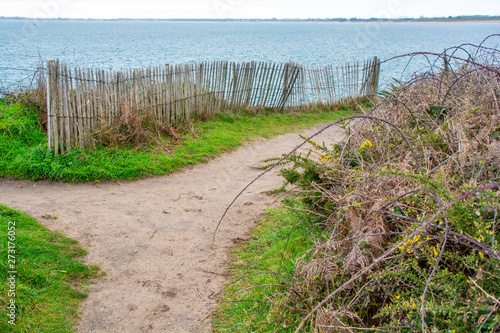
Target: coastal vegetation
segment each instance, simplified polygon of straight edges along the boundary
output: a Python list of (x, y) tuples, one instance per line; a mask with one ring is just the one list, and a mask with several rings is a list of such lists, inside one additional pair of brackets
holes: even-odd
[[(350, 117), (334, 123), (345, 131), (347, 141), (334, 144), (316, 142), (313, 137), (303, 139), (312, 148), (309, 154), (293, 153), (285, 159), (278, 157), (269, 161), (268, 168), (280, 166), (288, 199), (283, 210), (269, 212), (246, 245), (234, 253), (233, 277), (221, 294), (214, 324), (216, 332), (497, 332), (500, 328), (500, 245), (498, 241), (499, 228), (500, 150), (500, 51), (479, 46), (471, 50), (461, 46), (443, 53), (427, 72), (413, 77), (407, 82), (396, 82), (382, 94), (383, 100), (374, 107), (365, 109), (364, 114)], [(456, 55), (464, 51), (465, 57)]]

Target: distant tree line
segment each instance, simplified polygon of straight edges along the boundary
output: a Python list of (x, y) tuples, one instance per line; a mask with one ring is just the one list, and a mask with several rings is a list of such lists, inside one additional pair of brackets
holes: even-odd
[[(381, 22), (421, 22), (464, 21), (485, 21), (500, 20), (500, 15), (460, 15), (462, 16), (434, 17), (427, 17), (411, 18), (407, 17), (399, 18), (378, 18), (374, 17), (370, 18), (312, 18), (304, 19), (294, 18), (276, 19), (278, 18), (262, 19), (230, 18), (224, 19), (200, 18), (190, 18), (148, 19), (125, 18), (115, 19), (82, 19), (56, 18), (37, 18), (37, 20), (69, 20), (100, 21), (181, 21), (185, 22), (189, 21), (200, 22), (214, 21), (221, 22)], [(31, 19), (26, 17), (8, 17), (0, 16), (0, 20), (20, 20)]]

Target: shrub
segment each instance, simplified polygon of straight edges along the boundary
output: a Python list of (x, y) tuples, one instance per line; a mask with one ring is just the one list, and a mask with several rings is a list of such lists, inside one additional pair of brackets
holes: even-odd
[(365, 115), (349, 117), (337, 123), (337, 129), (345, 131), (346, 141), (329, 145), (316, 143), (313, 138), (304, 138), (312, 149), (308, 154), (294, 153), (278, 164), (285, 166), (281, 172), (287, 184), (292, 184), (309, 212), (322, 217), (322, 235), (296, 264), (296, 269), (290, 277), (294, 282), (280, 311), (288, 316), (279, 318), (275, 326), (282, 328), (283, 322), (297, 330), (308, 328), (315, 332), (416, 332), (497, 332), (500, 328), (500, 246), (498, 242), (498, 211), (500, 180), (500, 76), (497, 58), (500, 51), (478, 47), (475, 58), (458, 61), (456, 55), (446, 57), (445, 68), (413, 77), (409, 82), (393, 86), (385, 95), (384, 100)]

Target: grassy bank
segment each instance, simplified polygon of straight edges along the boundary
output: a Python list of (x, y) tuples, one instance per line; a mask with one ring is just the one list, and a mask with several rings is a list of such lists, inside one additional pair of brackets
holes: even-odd
[(246, 141), (261, 137), (270, 137), (307, 128), (322, 122), (331, 122), (351, 113), (351, 108), (343, 107), (337, 110), (324, 109), (294, 114), (289, 114), (263, 111), (256, 113), (247, 110), (237, 113), (217, 116), (206, 122), (196, 121), (178, 130), (180, 139), (160, 138), (164, 150), (156, 146), (147, 146), (125, 145), (101, 147), (91, 150), (73, 150), (64, 156), (55, 156), (47, 148), (47, 139), (35, 110), (19, 104), (7, 105), (0, 101), (0, 176), (32, 180), (47, 179), (77, 182), (126, 179), (130, 180), (148, 176), (169, 174), (189, 165), (200, 163), (240, 146)]
[(307, 208), (297, 200), (286, 199), (284, 203), (285, 207), (278, 210), (273, 209), (268, 211), (258, 227), (253, 231), (250, 241), (239, 249), (235, 254), (235, 259), (231, 265), (231, 271), (235, 277), (223, 292), (225, 296), (216, 313), (213, 322), (215, 332), (271, 332), (278, 328), (287, 328), (282, 325), (277, 328), (276, 323), (290, 314), (279, 312), (280, 307), (288, 301), (287, 294), (293, 283), (288, 277), (292, 275), (296, 267), (296, 260), (314, 244), (313, 240), (320, 236), (322, 229), (316, 224), (321, 220), (311, 215), (303, 217), (299, 209)]
[[(96, 277), (99, 273), (98, 268), (86, 266), (78, 259), (84, 256), (86, 252), (77, 246), (77, 242), (68, 238), (57, 232), (52, 232), (43, 227), (35, 220), (27, 215), (0, 205), (0, 254), (2, 258), (1, 262), (0, 279), (3, 283), (0, 286), (0, 305), (2, 312), (0, 319), (0, 332), (71, 332), (78, 318), (78, 306), (81, 300), (86, 297), (85, 288), (89, 278)], [(11, 300), (15, 300), (15, 310), (11, 310), (6, 307), (11, 304)], [(12, 271), (17, 273), (8, 273)]]

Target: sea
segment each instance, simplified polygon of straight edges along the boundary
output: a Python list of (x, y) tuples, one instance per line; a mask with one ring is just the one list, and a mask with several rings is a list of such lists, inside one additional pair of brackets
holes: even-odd
[(0, 91), (7, 92), (30, 86), (33, 82), (33, 74), (36, 69), (44, 66), (47, 60), (57, 59), (74, 67), (90, 67), (115, 70), (172, 64), (220, 60), (239, 62), (259, 61), (276, 62), (286, 62), (291, 61), (311, 66), (338, 65), (349, 62), (371, 59), (375, 56), (382, 60), (403, 56), (383, 63), (381, 67), (381, 85), (388, 85), (395, 80), (405, 80), (414, 73), (427, 70), (435, 64), (435, 58), (428, 55), (404, 55), (420, 52), (442, 53), (447, 48), (450, 55), (453, 51), (452, 47), (460, 47), (455, 55), (466, 58), (472, 45), (479, 45), (486, 39), (483, 45), (500, 50), (500, 36), (491, 36), (500, 33), (500, 22), (303, 22), (287, 22), (161, 21), (131, 20), (102, 21), (96, 20), (62, 20), (0, 19)]

